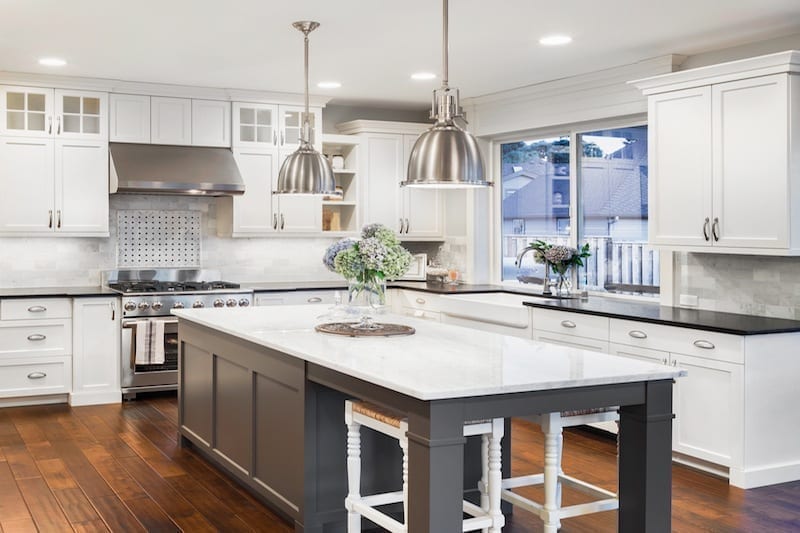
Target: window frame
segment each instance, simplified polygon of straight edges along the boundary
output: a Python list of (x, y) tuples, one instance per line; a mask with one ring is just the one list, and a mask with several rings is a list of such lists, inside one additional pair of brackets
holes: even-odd
[[(581, 188), (580, 181), (582, 177), (578, 172), (578, 135), (601, 130), (648, 125), (647, 113), (634, 115), (520, 131), (493, 137), (490, 143), (491, 163), (496, 185), (492, 191), (491, 243), (492, 249), (490, 255), (492, 263), (490, 272), (492, 282), (501, 286), (541, 288), (541, 285), (529, 284), (522, 284), (517, 280), (502, 280), (502, 160), (501, 145), (526, 139), (564, 136), (570, 139), (570, 178), (570, 196), (571, 200), (569, 214), (572, 225), (568, 241), (570, 246), (577, 247), (582, 229), (582, 204), (578, 195)], [(593, 290), (588, 290), (588, 295), (646, 302), (664, 302), (667, 291), (671, 293), (672, 265), (672, 254), (663, 249), (660, 264), (660, 291), (658, 296), (619, 294)], [(572, 284), (577, 287), (577, 269), (571, 269)]]

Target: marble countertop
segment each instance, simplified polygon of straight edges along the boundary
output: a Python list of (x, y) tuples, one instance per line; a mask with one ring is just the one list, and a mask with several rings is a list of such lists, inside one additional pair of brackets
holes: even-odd
[(69, 298), (76, 297), (109, 296), (119, 296), (119, 294), (103, 286), (55, 286), (53, 287), (36, 287), (14, 288), (0, 288), (0, 298), (9, 299), (38, 297), (42, 298), (46, 297), (50, 298), (61, 297)]
[(414, 335), (402, 337), (352, 338), (315, 332), (314, 326), (318, 321), (319, 309), (313, 305), (223, 309), (173, 310), (179, 318), (261, 345), (422, 400), (430, 400), (644, 381), (671, 379), (685, 375), (685, 370), (604, 354), (394, 315), (382, 315), (380, 321), (407, 324), (417, 329)]

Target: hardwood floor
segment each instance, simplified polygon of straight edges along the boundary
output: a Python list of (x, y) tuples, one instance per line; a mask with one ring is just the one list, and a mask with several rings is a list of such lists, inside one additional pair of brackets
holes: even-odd
[[(223, 474), (207, 464), (190, 449), (177, 446), (177, 403), (174, 395), (160, 395), (118, 405), (71, 408), (59, 405), (0, 409), (0, 528), (3, 532), (44, 531), (244, 531), (289, 532), (294, 529)], [(745, 491), (728, 487), (726, 481), (676, 465), (673, 469), (673, 532), (800, 532), (800, 482)], [(571, 430), (565, 436), (564, 470), (578, 477), (613, 490), (615, 482), (615, 442), (581, 430)], [(541, 471), (542, 438), (536, 426), (518, 421), (513, 428), (514, 473)], [(616, 531), (616, 513), (607, 512), (563, 521), (562, 533)], [(504, 529), (507, 533), (541, 532), (540, 520), (523, 511), (517, 511)], [(565, 503), (581, 502), (581, 496), (565, 491)], [(528, 489), (527, 493), (536, 494), (538, 489)]]

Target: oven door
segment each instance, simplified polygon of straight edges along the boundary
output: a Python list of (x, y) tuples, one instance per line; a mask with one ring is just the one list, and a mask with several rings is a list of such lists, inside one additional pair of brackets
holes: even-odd
[[(141, 319), (122, 319), (121, 348), (121, 387), (124, 393), (126, 389), (142, 387), (152, 387), (177, 384), (178, 352), (178, 319), (174, 317), (154, 317)], [(138, 324), (144, 321), (150, 322), (150, 328), (154, 327), (154, 322), (159, 321), (164, 323), (164, 350), (165, 360), (163, 364), (136, 364), (136, 344)]]

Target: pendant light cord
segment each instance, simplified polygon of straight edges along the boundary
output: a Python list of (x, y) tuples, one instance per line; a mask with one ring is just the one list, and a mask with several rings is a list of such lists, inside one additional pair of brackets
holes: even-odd
[(448, 27), (448, 0), (443, 0), (443, 79), (442, 77), (443, 88), (448, 88), (449, 69), (448, 60), (449, 50)]
[(310, 128), (309, 115), (309, 36), (308, 38), (309, 31), (304, 31), (304, 62), (305, 84), (305, 111), (303, 117), (303, 125), (301, 135), (302, 136), (301, 141), (310, 142), (308, 137)]

